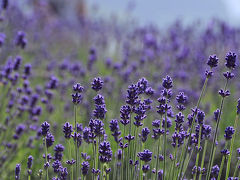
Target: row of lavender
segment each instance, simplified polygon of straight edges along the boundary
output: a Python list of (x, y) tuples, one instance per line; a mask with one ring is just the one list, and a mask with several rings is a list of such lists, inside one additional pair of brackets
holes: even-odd
[[(235, 75), (231, 72), (236, 66), (236, 54), (229, 52), (226, 56), (226, 63), (225, 64), (229, 71), (223, 73), (226, 80), (224, 88), (219, 90), (219, 94), (221, 98), (221, 103), (218, 109), (214, 112), (216, 123), (213, 131), (210, 125), (205, 124), (205, 114), (200, 108), (201, 101), (206, 90), (208, 81), (213, 75), (212, 69), (218, 66), (218, 58), (215, 56), (210, 56), (207, 63), (210, 68), (205, 73), (206, 78), (196, 106), (190, 110), (192, 111), (187, 117), (187, 122), (184, 121), (185, 106), (188, 99), (184, 93), (180, 91), (176, 98), (177, 103), (171, 104), (173, 82), (170, 76), (163, 78), (162, 84), (163, 88), (161, 96), (157, 100), (159, 104), (155, 107), (152, 107), (154, 90), (149, 85), (147, 80), (143, 78), (128, 87), (126, 98), (126, 105), (123, 105), (120, 110), (120, 120), (115, 119), (108, 122), (106, 119), (107, 112), (103, 95), (98, 94), (94, 99), (95, 107), (88, 125), (84, 128), (78, 121), (77, 112), (79, 104), (82, 102), (82, 93), (85, 89), (79, 84), (73, 85), (72, 101), (74, 105), (74, 111), (75, 117), (72, 123), (66, 122), (63, 127), (63, 134), (66, 140), (65, 147), (61, 144), (54, 145), (54, 156), (48, 153), (55, 140), (50, 130), (50, 125), (47, 121), (41, 125), (41, 129), (39, 133), (43, 136), (43, 142), (45, 149), (44, 157), (45, 161), (44, 167), (45, 174), (41, 169), (39, 175), (42, 179), (44, 175), (49, 180), (51, 175), (53, 179), (76, 179), (80, 178), (121, 179), (181, 179), (185, 177), (187, 171), (191, 170), (193, 179), (200, 179), (204, 176), (208, 179), (213, 178), (220, 179), (223, 173), (223, 169), (226, 165), (225, 179), (238, 179), (240, 173), (237, 166), (231, 165), (231, 159), (234, 151), (233, 147), (236, 133), (238, 117), (240, 110), (240, 101), (238, 101), (236, 112), (236, 118), (234, 127), (230, 126), (226, 127), (224, 136), (225, 138), (225, 145), (221, 152), (222, 159), (221, 164), (214, 164), (215, 154), (217, 147), (219, 125), (223, 109), (224, 101), (230, 94), (228, 87), (228, 83)], [(156, 109), (160, 120), (153, 120), (151, 128), (145, 127), (147, 114)], [(101, 78), (95, 78), (92, 84), (92, 89), (97, 92), (101, 90), (103, 85)], [(29, 178), (31, 178), (31, 170), (33, 157), (29, 155), (28, 162), (28, 168)], [(20, 164), (17, 164), (15, 173), (16, 179), (20, 179)], [(108, 135), (106, 133), (109, 125), (111, 134), (115, 139), (110, 143)], [(68, 151), (65, 157), (69, 159), (63, 162), (63, 150)], [(175, 124), (173, 133), (171, 130), (172, 123), (171, 119), (174, 119)], [(191, 160), (196, 164), (192, 167), (188, 165)], [(229, 177), (231, 167), (233, 168), (232, 175), (234, 177)], [(172, 105), (174, 105), (178, 112), (174, 113)], [(116, 152), (112, 151), (113, 146), (117, 147)], [(210, 154), (206, 153), (207, 148), (211, 149)], [(157, 146), (152, 146), (152, 143), (157, 144)], [(148, 145), (147, 141), (152, 141)], [(85, 144), (81, 145), (84, 140)]]

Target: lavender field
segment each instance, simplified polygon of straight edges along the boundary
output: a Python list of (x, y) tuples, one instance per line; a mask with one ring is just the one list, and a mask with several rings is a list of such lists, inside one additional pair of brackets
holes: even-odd
[(187, 179), (200, 180), (240, 180), (240, 71), (239, 67), (240, 45), (240, 28), (218, 19), (209, 20), (205, 25), (198, 21), (186, 25), (180, 20), (161, 28), (156, 25), (140, 25), (130, 18), (123, 21), (116, 16), (106, 18), (89, 16), (84, 1), (79, 1), (74, 8), (74, 18), (69, 18), (66, 8), (68, 3), (61, 1), (33, 1), (20, 5), (9, 0), (0, 0), (1, 7), (0, 12), (0, 180), (145, 180), (183, 180)]

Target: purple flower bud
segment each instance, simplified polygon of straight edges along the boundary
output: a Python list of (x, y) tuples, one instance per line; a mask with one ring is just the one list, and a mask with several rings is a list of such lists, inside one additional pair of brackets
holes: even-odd
[(15, 170), (15, 180), (20, 180), (20, 176), (21, 166), (20, 164), (17, 164)]
[(240, 112), (240, 98), (238, 100), (237, 109), (237, 113), (239, 116)]
[(50, 125), (49, 123), (45, 121), (41, 126), (41, 131), (43, 136), (46, 136), (49, 131)]
[(76, 83), (78, 84), (73, 85), (73, 91), (75, 92), (82, 93), (84, 89), (83, 85), (82, 87), (80, 83)]
[(142, 166), (142, 170), (145, 174), (146, 173), (150, 170), (150, 166), (147, 164)]
[(230, 91), (228, 90), (224, 91), (223, 89), (220, 89), (218, 93), (219, 93), (219, 96), (220, 94), (223, 98), (229, 96), (230, 96)]
[(212, 68), (217, 67), (218, 61), (219, 60), (217, 56), (216, 55), (213, 55), (209, 56), (207, 64), (208, 65)]
[(233, 135), (235, 131), (233, 127), (231, 126), (230, 126), (225, 129), (225, 133), (224, 136), (226, 140), (228, 140), (232, 139), (232, 135)]
[(146, 149), (142, 152), (139, 152), (137, 156), (141, 159), (139, 160), (145, 161), (143, 162), (147, 162), (151, 161), (152, 157), (152, 152), (150, 150)]
[(237, 57), (235, 53), (230, 52), (228, 53), (227, 53), (225, 58), (226, 62), (225, 64), (227, 68), (232, 69), (234, 69), (236, 66), (236, 59)]
[(213, 166), (211, 170), (211, 175), (212, 173), (213, 177), (217, 177), (219, 172), (219, 167), (220, 166), (217, 165)]
[(169, 89), (173, 87), (173, 82), (170, 76), (167, 75), (166, 78), (163, 78), (162, 85), (164, 88)]
[(33, 161), (33, 157), (30, 155), (28, 158), (27, 165), (28, 169), (31, 169)]
[(222, 151), (221, 149), (221, 154), (224, 156), (228, 156), (230, 153), (231, 152), (227, 149), (223, 149)]
[(54, 141), (54, 136), (50, 133), (48, 131), (46, 138), (46, 142), (47, 148), (53, 145), (53, 144), (55, 140)]
[(73, 133), (72, 125), (68, 122), (66, 122), (63, 127), (63, 132), (66, 139), (70, 139), (71, 137), (72, 131)]
[(102, 89), (103, 83), (104, 83), (100, 77), (96, 78), (95, 77), (92, 83), (92, 89), (96, 91), (98, 91)]
[(234, 74), (228, 71), (226, 72), (223, 73), (223, 74), (226, 79), (232, 79), (234, 76)]
[(89, 173), (88, 172), (90, 166), (88, 162), (86, 161), (85, 161), (81, 164), (82, 166), (82, 168), (81, 168), (83, 176), (85, 176)]
[(58, 160), (57, 160), (53, 162), (52, 165), (53, 168), (55, 173), (58, 173), (61, 169), (62, 165), (60, 161)]
[(99, 155), (100, 162), (104, 163), (106, 162), (110, 162), (112, 159), (112, 152), (111, 147), (109, 142), (105, 141), (101, 142), (103, 143), (100, 143), (99, 147), (99, 151), (100, 157)]

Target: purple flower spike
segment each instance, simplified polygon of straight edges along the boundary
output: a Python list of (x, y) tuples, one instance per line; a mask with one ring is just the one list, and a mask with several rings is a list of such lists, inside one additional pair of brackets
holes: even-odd
[(227, 53), (225, 58), (226, 62), (225, 64), (227, 68), (232, 69), (234, 69), (236, 66), (236, 59), (237, 57), (235, 53), (230, 52), (228, 53)]
[(89, 173), (88, 172), (90, 166), (88, 162), (86, 161), (85, 161), (81, 164), (82, 166), (82, 168), (81, 168), (83, 176), (85, 176)]
[(219, 60), (217, 56), (216, 55), (213, 55), (209, 56), (209, 58), (207, 64), (209, 66), (212, 68), (217, 67), (218, 63), (218, 59)]
[(231, 126), (230, 126), (225, 129), (225, 133), (224, 136), (226, 140), (231, 140), (232, 139), (232, 135), (233, 135), (235, 131), (233, 127)]
[(150, 150), (146, 149), (142, 152), (140, 152), (139, 151), (138, 156), (140, 159), (141, 160), (145, 162), (147, 162), (151, 161), (152, 157), (152, 152)]
[(96, 91), (98, 91), (102, 89), (103, 85), (103, 83), (104, 83), (100, 77), (96, 78), (95, 77), (92, 83), (92, 89)]
[(49, 131), (50, 125), (49, 123), (45, 121), (41, 126), (41, 132), (43, 136), (46, 136)]
[(20, 176), (21, 166), (20, 164), (17, 164), (15, 170), (15, 180), (20, 180)]
[(170, 76), (167, 75), (166, 78), (163, 78), (162, 86), (166, 89), (171, 89), (173, 86), (173, 82)]
[(73, 91), (75, 92), (82, 93), (84, 89), (83, 85), (82, 87), (80, 83), (76, 83), (78, 84), (73, 85)]
[(63, 132), (66, 139), (70, 139), (71, 137), (71, 133), (73, 132), (72, 125), (68, 122), (66, 122), (63, 127)]

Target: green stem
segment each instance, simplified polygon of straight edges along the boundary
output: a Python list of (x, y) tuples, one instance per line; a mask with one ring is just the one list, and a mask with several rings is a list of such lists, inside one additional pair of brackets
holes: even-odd
[(161, 135), (158, 140), (157, 151), (156, 160), (156, 164), (155, 171), (156, 169), (155, 176), (155, 180), (157, 180), (158, 175), (157, 171), (158, 173), (158, 163), (159, 159), (160, 147)]
[[(181, 168), (181, 164), (183, 160), (182, 161), (185, 149), (184, 146), (185, 148), (186, 143), (186, 139), (184, 139), (184, 143), (182, 147), (180, 158), (179, 157), (180, 166)], [(180, 168), (178, 168), (177, 171), (177, 178), (179, 176), (179, 172)]]
[(174, 168), (176, 168), (177, 159), (177, 155), (178, 143), (176, 143), (174, 154), (174, 159), (173, 168), (173, 172), (170, 174), (171, 176), (170, 175), (171, 179), (173, 174), (173, 176), (174, 180), (175, 178), (175, 173)]
[[(95, 170), (96, 162), (95, 163), (96, 159), (95, 147), (94, 142), (92, 142), (93, 156), (94, 158), (93, 163), (93, 167)], [(93, 172), (92, 174), (92, 180), (96, 179), (95, 178), (95, 176)]]
[[(207, 148), (208, 140), (205, 140), (203, 152), (201, 164), (201, 170), (202, 170), (204, 166), (204, 162)], [(202, 173), (200, 173), (199, 180), (201, 180), (202, 176)]]
[(223, 171), (224, 162), (226, 157), (223, 155), (221, 163), (219, 172), (218, 177), (218, 179), (216, 180), (220, 180), (221, 179), (222, 169)]
[[(122, 152), (121, 163), (121, 178), (122, 180), (124, 176), (123, 176), (124, 162), (125, 150), (123, 147)], [(124, 139), (125, 135), (126, 127), (124, 124), (123, 138), (123, 145), (124, 147), (125, 141), (124, 142), (125, 137)]]
[[(68, 147), (69, 152), (69, 156), (70, 158), (69, 159), (70, 161), (72, 157), (71, 152), (71, 147), (70, 140), (68, 140), (68, 144), (69, 148)], [(71, 167), (71, 180), (73, 180), (73, 173), (72, 164)]]
[[(208, 180), (210, 177), (210, 172), (214, 159), (216, 149), (214, 152), (215, 146), (216, 148), (216, 144), (218, 129), (220, 120), (223, 108), (224, 103), (224, 99), (226, 98), (222, 97), (220, 108), (220, 110), (217, 120), (216, 129), (215, 127), (214, 137), (211, 149), (210, 157), (210, 161), (208, 165), (207, 174), (206, 178), (207, 177)], [(228, 78), (225, 84), (224, 91), (225, 93), (228, 83)]]
[(185, 176), (187, 168), (192, 156), (194, 150), (191, 150), (191, 152), (189, 156), (190, 157), (185, 158), (187, 159), (187, 163), (184, 167), (183, 174), (183, 178)]
[(238, 159), (234, 172), (233, 177), (236, 177), (239, 163), (240, 161), (240, 159)]
[[(45, 136), (45, 163), (49, 162), (48, 161), (47, 157), (48, 153), (47, 148), (47, 141)], [(49, 180), (48, 171), (48, 167), (46, 167), (46, 179)]]
[[(75, 151), (76, 163), (75, 168), (76, 174), (76, 178), (77, 180), (79, 176), (78, 175), (78, 151), (77, 142), (77, 138), (75, 141)], [(74, 123), (75, 133), (77, 133), (77, 107), (78, 106), (74, 105)]]
[[(183, 178), (182, 177), (182, 173), (183, 169), (187, 154), (188, 148), (189, 145), (191, 140), (192, 130), (194, 126), (196, 115), (196, 114), (195, 112), (193, 119), (190, 130), (189, 136), (186, 147), (184, 150), (184, 152), (183, 159), (181, 164), (180, 171), (178, 178), (179, 179)], [(204, 82), (203, 88), (202, 88), (200, 96), (197, 103), (196, 109), (198, 109), (204, 93), (206, 89), (208, 80), (209, 79), (207, 76)]]
[(31, 180), (31, 175), (28, 175), (28, 180)]
[(167, 136), (167, 112), (165, 112), (165, 116), (164, 129), (164, 152), (163, 150), (164, 154), (164, 158), (163, 171), (163, 180), (165, 179), (166, 167), (166, 158), (167, 160), (166, 152), (167, 138), (166, 134)]
[[(200, 152), (199, 154), (200, 150), (199, 151), (200, 147), (201, 135), (202, 128), (202, 125), (200, 125), (200, 127), (198, 141), (197, 154), (196, 161), (195, 165), (198, 171), (198, 166), (199, 156)], [(197, 174), (199, 173), (195, 173), (194, 176), (194, 180), (196, 180)]]
[[(229, 176), (231, 161), (231, 160), (233, 148), (234, 143), (235, 139), (236, 132), (235, 132), (231, 141), (230, 152), (230, 153), (227, 164), (226, 175), (225, 180), (227, 180)], [(237, 129), (237, 125), (238, 115), (236, 115), (234, 126), (235, 131)]]

